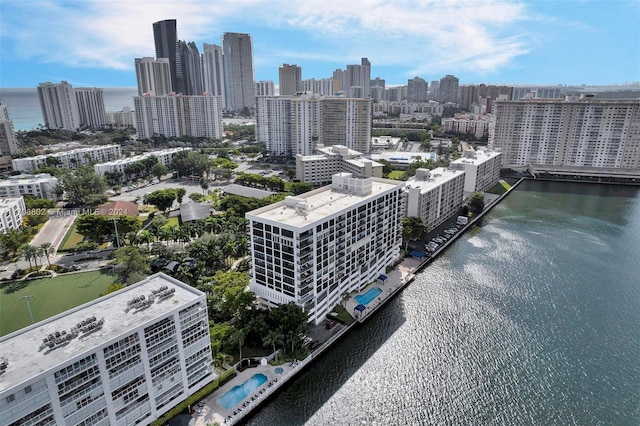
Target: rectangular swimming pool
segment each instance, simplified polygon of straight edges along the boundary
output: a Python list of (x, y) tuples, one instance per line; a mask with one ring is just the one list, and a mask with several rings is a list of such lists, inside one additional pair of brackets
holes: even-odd
[(382, 293), (382, 289), (378, 288), (379, 287), (370, 288), (367, 292), (362, 295), (356, 295), (354, 298), (358, 303), (366, 306), (380, 294)]

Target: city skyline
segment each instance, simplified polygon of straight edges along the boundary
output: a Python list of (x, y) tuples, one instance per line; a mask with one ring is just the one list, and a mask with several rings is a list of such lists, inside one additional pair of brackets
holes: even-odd
[(132, 87), (136, 85), (134, 58), (154, 56), (153, 22), (176, 18), (178, 39), (195, 43), (202, 53), (203, 43), (220, 44), (224, 32), (248, 33), (253, 38), (255, 81), (270, 80), (277, 84), (279, 67), (285, 63), (300, 65), (303, 79), (330, 77), (334, 69), (360, 63), (362, 56), (371, 60), (371, 79), (378, 76), (387, 80), (388, 85), (407, 84), (408, 79), (418, 76), (428, 81), (452, 74), (460, 79), (460, 84), (490, 83), (494, 84), (579, 85), (600, 85), (621, 84), (640, 81), (640, 36), (640, 3), (629, 1), (520, 2), (501, 0), (478, 3), (373, 2), (364, 0), (337, 3), (333, 1), (294, 3), (280, 1), (220, 2), (214, 4), (200, 1), (170, 2), (75, 1), (23, 2), (9, 0), (2, 3), (0, 16), (2, 41), (0, 87), (36, 87), (40, 82), (66, 80), (75, 86)]

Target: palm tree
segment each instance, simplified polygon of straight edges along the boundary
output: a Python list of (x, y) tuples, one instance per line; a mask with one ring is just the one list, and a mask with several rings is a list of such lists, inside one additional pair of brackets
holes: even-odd
[(38, 255), (37, 251), (38, 251), (36, 247), (32, 245), (26, 245), (22, 250), (22, 257), (29, 262), (30, 268), (32, 267), (32, 262), (30, 261), (34, 260), (37, 267), (37, 255)]
[(39, 248), (41, 251), (42, 255), (46, 256), (47, 262), (50, 270), (51, 267), (50, 258), (50, 256), (55, 254), (55, 249), (52, 245), (52, 244), (47, 242), (42, 244), (41, 244)]
[(146, 242), (148, 249), (150, 243), (153, 239), (153, 235), (147, 230), (142, 230), (138, 235), (138, 239), (139, 243), (144, 243)]
[(281, 344), (284, 337), (284, 334), (279, 330), (270, 330), (267, 334), (263, 339), (263, 344), (268, 345), (272, 345), (273, 351), (274, 354), (276, 351), (276, 344), (280, 343)]
[(225, 354), (221, 352), (217, 352), (214, 357), (213, 360), (214, 367), (215, 367), (221, 370), (223, 366), (226, 361), (226, 356)]
[(231, 338), (231, 340), (238, 343), (239, 347), (239, 359), (241, 362), (242, 358), (242, 346), (244, 345), (246, 336), (246, 331), (243, 329), (237, 329), (236, 331), (232, 333)]

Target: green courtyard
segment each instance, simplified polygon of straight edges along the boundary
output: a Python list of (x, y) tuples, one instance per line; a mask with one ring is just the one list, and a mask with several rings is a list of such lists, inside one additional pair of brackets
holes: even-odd
[[(35, 323), (77, 306), (95, 299), (105, 292), (108, 286), (114, 283), (115, 276), (98, 271), (65, 274), (52, 278), (44, 278), (0, 284), (0, 336), (5, 335), (31, 324), (26, 302), (28, 299)], [(34, 296), (27, 299), (20, 299), (24, 296)]]

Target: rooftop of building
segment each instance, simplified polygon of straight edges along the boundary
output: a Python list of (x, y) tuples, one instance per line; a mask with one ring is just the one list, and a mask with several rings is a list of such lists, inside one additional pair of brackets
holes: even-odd
[(19, 197), (0, 198), (0, 209), (10, 207), (19, 202), (23, 197), (21, 196)]
[(478, 150), (479, 151), (471, 150), (466, 150), (461, 158), (451, 162), (450, 164), (464, 164), (479, 165), (487, 161), (496, 157), (502, 153), (496, 151), (492, 151)]
[[(0, 338), (0, 360), (7, 362), (8, 367), (0, 376), (0, 392), (5, 391), (49, 370), (59, 367), (69, 361), (94, 350), (99, 346), (117, 339), (140, 326), (157, 318), (178, 307), (192, 302), (202, 295), (200, 291), (164, 274), (158, 273), (116, 292), (112, 293)], [(81, 332), (66, 343), (52, 349), (43, 344), (43, 340), (52, 334), (65, 332), (66, 337), (83, 322), (93, 318), (95, 323), (105, 320), (101, 328), (97, 327), (91, 332)], [(144, 297), (149, 301), (152, 291), (157, 291), (164, 286), (173, 293), (164, 298), (156, 296), (154, 303), (145, 308), (127, 308), (132, 299)], [(32, 309), (37, 309), (38, 300), (32, 299), (31, 303)]]
[(118, 159), (112, 161), (96, 164), (96, 165), (100, 166), (104, 166), (122, 164), (127, 164), (145, 159), (155, 155), (173, 154), (185, 150), (192, 150), (188, 147), (183, 148), (173, 148), (156, 151), (152, 151), (134, 156)]
[(45, 173), (30, 175), (23, 175), (11, 176), (7, 178), (9, 179), (0, 180), (0, 186), (5, 185), (25, 184), (29, 183), (33, 183), (41, 181), (54, 180), (58, 181), (55, 177)]
[(360, 192), (356, 190), (350, 190), (338, 189), (335, 183), (294, 197), (289, 197), (285, 200), (247, 213), (247, 217), (253, 217), (276, 222), (298, 228), (304, 228), (324, 219), (333, 214), (348, 210), (358, 203), (377, 196), (392, 189), (404, 186), (404, 182), (378, 178), (356, 179), (351, 177), (351, 173), (341, 173), (333, 176), (339, 176), (356, 180), (365, 187), (370, 186), (370, 192)]
[(235, 195), (247, 197), (258, 198), (265, 198), (275, 194), (275, 192), (254, 188), (249, 187), (237, 184), (231, 184), (221, 188), (225, 194)]
[(424, 193), (428, 192), (441, 185), (465, 173), (463, 170), (457, 170), (440, 167), (432, 170), (424, 169), (417, 169), (415, 176), (409, 179), (406, 183), (406, 189), (413, 188), (420, 189), (420, 192)]
[(48, 157), (57, 157), (66, 155), (87, 153), (95, 151), (97, 149), (108, 149), (115, 148), (120, 149), (120, 145), (111, 144), (107, 145), (87, 146), (86, 147), (78, 148), (66, 151), (62, 151), (48, 154), (41, 154), (36, 156), (14, 159), (17, 160), (29, 160), (27, 161), (36, 160), (40, 160), (45, 159)]

